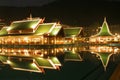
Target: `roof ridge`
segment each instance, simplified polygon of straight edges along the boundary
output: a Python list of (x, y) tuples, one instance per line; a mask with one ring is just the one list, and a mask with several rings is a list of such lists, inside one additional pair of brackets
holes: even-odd
[(106, 20), (106, 18), (105, 16), (101, 29), (98, 34), (94, 35), (97, 36), (113, 36), (113, 35), (110, 31), (108, 24)]

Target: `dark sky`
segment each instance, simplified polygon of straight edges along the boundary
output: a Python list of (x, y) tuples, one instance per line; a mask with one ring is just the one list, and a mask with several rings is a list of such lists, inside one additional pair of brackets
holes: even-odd
[(46, 17), (46, 22), (59, 21), (64, 24), (72, 25), (77, 26), (86, 26), (94, 24), (98, 24), (103, 22), (104, 17), (107, 17), (107, 21), (111, 24), (120, 24), (120, 1), (118, 0), (0, 0), (0, 18), (5, 19), (5, 21), (11, 21), (24, 19), (29, 16), (30, 12), (33, 16), (34, 17)]
[(41, 6), (52, 2), (56, 0), (0, 0), (0, 6), (16, 6), (20, 7), (31, 6)]
[[(0, 6), (19, 6), (20, 8), (21, 6), (24, 7), (24, 6), (41, 6), (41, 5), (44, 5), (55, 1), (58, 1), (58, 0), (0, 0)], [(89, 2), (89, 3), (92, 1), (93, 2), (93, 1), (108, 1), (108, 2), (119, 2), (120, 0), (61, 0), (62, 1), (64, 2), (64, 1), (67, 1), (67, 2), (73, 2), (73, 3), (77, 1), (79, 1), (79, 2)], [(59, 0), (60, 1), (60, 0)]]

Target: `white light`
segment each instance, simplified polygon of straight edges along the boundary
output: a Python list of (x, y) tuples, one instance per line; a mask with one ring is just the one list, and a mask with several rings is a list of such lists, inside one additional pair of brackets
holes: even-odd
[(6, 63), (11, 64), (11, 61), (9, 60), (6, 61), (8, 62)]
[(67, 48), (64, 48), (65, 51), (67, 51)]
[(45, 55), (42, 54), (39, 56), (43, 57)]
[(33, 30), (36, 26), (36, 24), (33, 24), (31, 26)]
[(37, 67), (35, 63), (30, 64), (34, 67)]

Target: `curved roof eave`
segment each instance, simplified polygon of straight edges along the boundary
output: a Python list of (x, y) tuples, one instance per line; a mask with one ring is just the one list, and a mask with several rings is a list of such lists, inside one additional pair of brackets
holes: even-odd
[(110, 32), (107, 21), (106, 22), (106, 18), (104, 18), (104, 21), (101, 28), (100, 32), (97, 34), (92, 36), (92, 37), (103, 36), (115, 36)]

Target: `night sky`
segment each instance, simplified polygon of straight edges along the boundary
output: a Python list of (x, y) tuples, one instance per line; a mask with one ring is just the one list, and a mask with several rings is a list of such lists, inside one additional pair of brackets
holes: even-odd
[(107, 17), (107, 21), (111, 24), (120, 24), (120, 1), (118, 0), (0, 0), (0, 18), (1, 18), (8, 22), (11, 22), (15, 20), (19, 20), (24, 19), (29, 16), (30, 12), (33, 16), (34, 17), (41, 17), (41, 18), (45, 17), (47, 19), (44, 21), (49, 22), (59, 21), (63, 24), (71, 25), (76, 26), (89, 26), (93, 24), (101, 24), (103, 21), (104, 17)]
[[(58, 1), (58, 0), (0, 0), (0, 6), (19, 6), (19, 7), (25, 7), (25, 6), (42, 6), (42, 5), (48, 4), (55, 1)], [(120, 0), (78, 0), (79, 2), (83, 2), (84, 1), (84, 2), (88, 2), (88, 1), (90, 2), (90, 1), (107, 1), (107, 2), (119, 2)], [(69, 1), (69, 2), (71, 1), (71, 2), (73, 2), (73, 3), (76, 2), (77, 0), (63, 0), (63, 1)], [(60, 0), (59, 0), (60, 1)], [(62, 0), (61, 0), (62, 1)]]
[(0, 0), (0, 5), (3, 6), (13, 6), (20, 7), (33, 6), (40, 6), (48, 4), (55, 1), (56, 0)]

